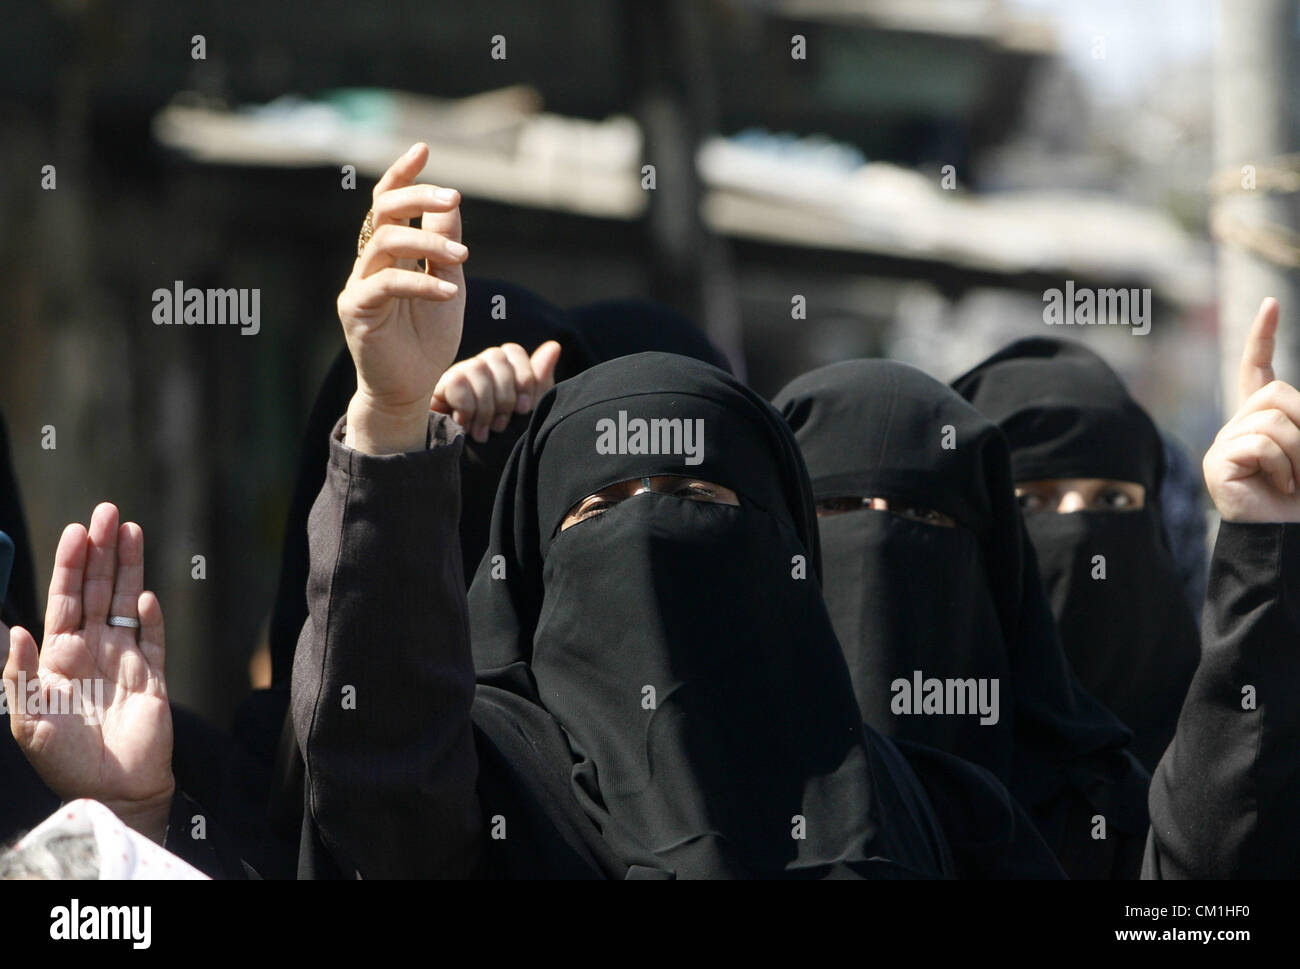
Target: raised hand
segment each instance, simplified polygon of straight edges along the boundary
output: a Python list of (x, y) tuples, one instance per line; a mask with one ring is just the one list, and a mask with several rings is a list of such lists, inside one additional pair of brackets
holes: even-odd
[[(412, 184), (427, 162), (428, 147), (418, 143), (392, 165), (373, 189), (373, 232), (336, 303), (358, 379), (358, 389), (348, 410), (348, 444), (374, 454), (423, 448), (430, 398), (437, 380), (454, 360), (460, 343), (465, 303), (463, 267), (469, 251), (460, 241), (459, 193), (452, 189)], [(419, 229), (410, 225), (409, 220), (418, 216), (422, 220)]]
[(1300, 393), (1289, 384), (1274, 378), (1273, 358), (1280, 309), (1275, 299), (1265, 298), (1248, 334), (1241, 361), (1238, 384), (1238, 410), (1220, 431), (1204, 459), (1203, 469), (1208, 490), (1224, 521), (1279, 522), (1300, 521), (1300, 490), (1296, 487), (1300, 472)]
[[(29, 631), (17, 626), (10, 631), (9, 655), (2, 674), (12, 734), (44, 782), (64, 801), (85, 797), (101, 801), (133, 828), (161, 843), (175, 786), (171, 768), (173, 736), (164, 672), (164, 629), (161, 608), (155, 594), (143, 590), (143, 532), (137, 523), (119, 524), (118, 508), (104, 502), (95, 509), (88, 529), (77, 523), (66, 526), (57, 548), (40, 653)], [(139, 629), (108, 624), (111, 616), (139, 621)]]
[(433, 410), (448, 414), (480, 443), (486, 442), (491, 431), (504, 431), (513, 413), (527, 414), (539, 398), (554, 385), (554, 372), (560, 356), (561, 344), (552, 340), (544, 343), (530, 356), (522, 346), (513, 342), (490, 348), (472, 358), (453, 364), (440, 378), (435, 388), (430, 405)]

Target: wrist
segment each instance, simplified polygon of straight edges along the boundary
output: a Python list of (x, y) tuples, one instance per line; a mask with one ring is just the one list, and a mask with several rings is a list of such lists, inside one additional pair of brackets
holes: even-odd
[(140, 801), (112, 801), (104, 802), (125, 824), (161, 846), (167, 833), (171, 805), (175, 792), (175, 782), (171, 780), (167, 788), (155, 795)]
[(388, 408), (378, 405), (358, 390), (349, 403), (344, 432), (344, 444), (363, 453), (374, 455), (395, 454), (423, 450), (427, 445), (429, 412), (427, 401), (400, 408)]

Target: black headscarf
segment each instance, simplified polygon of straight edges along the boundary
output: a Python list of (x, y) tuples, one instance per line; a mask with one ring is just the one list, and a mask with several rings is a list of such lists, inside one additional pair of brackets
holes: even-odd
[(1066, 514), (1043, 512), (1025, 518), (1069, 660), (1085, 687), (1117, 714), (1135, 732), (1134, 753), (1152, 770), (1173, 736), (1181, 704), (1199, 660), (1199, 637), (1162, 526), (1160, 495), (1165, 469), (1164, 444), (1152, 420), (1128, 393), (1122, 381), (1100, 357), (1080, 344), (1044, 338), (1016, 341), (953, 382), (956, 390), (1001, 428), (1009, 443), (1015, 481), (1061, 478), (1109, 478), (1142, 484), (1147, 492), (1143, 508), (1131, 511), (1082, 511)]
[[(669, 354), (645, 353), (605, 362), (544, 396), (506, 468), (494, 513), (491, 544), (470, 590), (470, 620), (479, 684), (508, 691), (549, 710), (569, 740), (574, 794), (616, 854), (627, 862), (675, 872), (678, 877), (859, 875), (877, 877), (938, 873), (936, 848), (899, 806), (857, 713), (849, 678), (817, 585), (818, 544), (811, 490), (790, 431), (765, 401), (717, 368)], [(739, 494), (740, 507), (697, 502), (668, 495), (642, 494), (560, 532), (565, 512), (583, 497), (619, 481), (660, 474), (694, 476), (727, 486)], [(598, 421), (659, 419), (703, 422), (703, 452), (697, 464), (678, 454), (598, 454)]]
[[(852, 670), (864, 718), (880, 732), (935, 745), (991, 769), (1030, 808), (1058, 797), (1066, 785), (1088, 786), (1116, 757), (1132, 764), (1121, 752), (1130, 737), (1125, 727), (1081, 688), (1065, 661), (1015, 502), (1006, 443), (999, 431), (951, 390), (915, 368), (890, 360), (858, 360), (826, 366), (796, 379), (777, 395), (776, 403), (793, 428), (810, 473), (816, 498), (878, 497), (940, 511), (958, 522), (955, 528), (907, 520), (894, 513), (865, 509), (820, 519), (827, 603)], [(911, 680), (916, 669), (926, 678), (999, 677), (999, 723), (981, 726), (979, 716), (893, 713), (891, 685), (896, 678)]]
[(574, 308), (571, 312), (576, 327), (597, 361), (601, 362), (640, 352), (657, 351), (678, 354), (708, 363), (729, 373), (735, 373), (726, 356), (695, 323), (674, 308), (655, 301), (643, 299), (620, 299), (596, 302)]

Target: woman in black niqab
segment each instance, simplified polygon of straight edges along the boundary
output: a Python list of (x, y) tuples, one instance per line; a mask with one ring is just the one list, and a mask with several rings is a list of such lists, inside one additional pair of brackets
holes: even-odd
[[(919, 877), (946, 873), (945, 848), (914, 781), (892, 747), (870, 740), (858, 714), (849, 678), (817, 585), (819, 551), (811, 491), (791, 434), (766, 401), (715, 368), (672, 355), (647, 353), (601, 365), (545, 395), (506, 467), (494, 512), (489, 550), (470, 589), (470, 619), (480, 705), (494, 697), (545, 709), (561, 727), (572, 756), (572, 792), (621, 862), (682, 877)], [(655, 492), (639, 493), (563, 530), (560, 524), (575, 503), (618, 482), (666, 475), (711, 482), (735, 491), (739, 505), (720, 504)], [(700, 453), (635, 453), (635, 421), (676, 421), (698, 429)], [(598, 437), (610, 428), (630, 428), (622, 453), (602, 453)]]
[(1165, 469), (1163, 442), (1152, 420), (1128, 393), (1122, 381), (1100, 357), (1082, 345), (1048, 338), (1018, 340), (954, 381), (955, 389), (1001, 429), (1009, 444), (1016, 483), (1049, 479), (1106, 479), (1143, 485), (1146, 497), (1141, 508), (1117, 510), (1040, 511), (1024, 516), (1069, 661), (1086, 688), (1135, 731), (1134, 753), (1152, 771), (1172, 738), (1182, 703), (1200, 658), (1199, 637), (1164, 531), (1159, 497)]
[[(302, 765), (285, 717), (294, 651), (307, 614), (308, 514), (323, 485), (328, 464), (330, 432), (356, 390), (356, 372), (346, 348), (341, 348), (318, 392), (307, 422), (283, 543), (279, 581), (269, 629), (273, 688), (255, 695), (244, 705), (237, 731), (246, 737), (241, 747), (252, 754), (239, 760), (231, 772), (232, 784), (246, 791), (235, 799), (246, 805), (244, 829), (260, 826), (268, 783), (272, 787), (271, 812), (282, 861), (259, 857), (260, 871), (283, 871), (297, 845), (300, 820)], [(604, 360), (652, 349), (689, 355), (729, 369), (725, 358), (693, 323), (671, 308), (645, 300), (609, 300), (566, 311), (519, 284), (476, 276), (467, 280), (464, 330), (457, 360), (466, 360), (491, 347), (510, 342), (520, 343), (530, 354), (549, 339), (562, 344), (554, 379), (561, 382)], [(466, 435), (461, 465), (462, 479), (460, 529), (463, 575), (473, 577), (487, 546), (494, 496), (509, 454), (529, 421), (528, 415), (513, 415), (508, 427), (481, 443)]]
[[(915, 368), (888, 360), (858, 360), (823, 367), (791, 382), (775, 399), (802, 449), (818, 503), (883, 497), (891, 510), (860, 509), (820, 518), (826, 601), (854, 678), (854, 689), (866, 722), (888, 736), (932, 745), (981, 765), (1000, 777), (1029, 813), (1073, 877), (1137, 876), (1146, 824), (1145, 773), (1125, 750), (1131, 736), (1121, 723), (1081, 688), (1065, 660), (1016, 506), (1007, 447), (1000, 431), (952, 391)], [(901, 678), (911, 685), (918, 670), (923, 678), (998, 681), (999, 710), (996, 724), (967, 713), (895, 713), (893, 683)], [(1088, 824), (1097, 813), (1106, 818), (1109, 840), (1095, 840)], [(932, 524), (935, 513), (952, 524)]]

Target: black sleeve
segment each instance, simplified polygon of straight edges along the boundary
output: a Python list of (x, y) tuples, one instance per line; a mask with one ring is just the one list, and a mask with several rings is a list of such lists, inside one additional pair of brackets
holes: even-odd
[(211, 820), (200, 805), (178, 789), (172, 797), (167, 828), (162, 847), (200, 871), (217, 880), (239, 880), (260, 877), (257, 871), (241, 859), (229, 836)]
[(1300, 524), (1222, 522), (1211, 564), (1203, 624), (1201, 660), (1179, 719), (1176, 736), (1156, 769), (1150, 792), (1151, 825), (1143, 871), (1146, 878), (1293, 878), (1300, 874), (1300, 825), (1296, 824), (1300, 792), (1300, 565)]
[(310, 571), (307, 594), (309, 613), (294, 660), (291, 707), (294, 727), (306, 768), (304, 842), (321, 845), (344, 878), (466, 878), (478, 871), (484, 833), (476, 787), (478, 767), (470, 716), (475, 687), (458, 532), (460, 431), (448, 417), (431, 415), (427, 450), (383, 457), (363, 454), (343, 445), (341, 419), (333, 432), (327, 478), (309, 518)]

